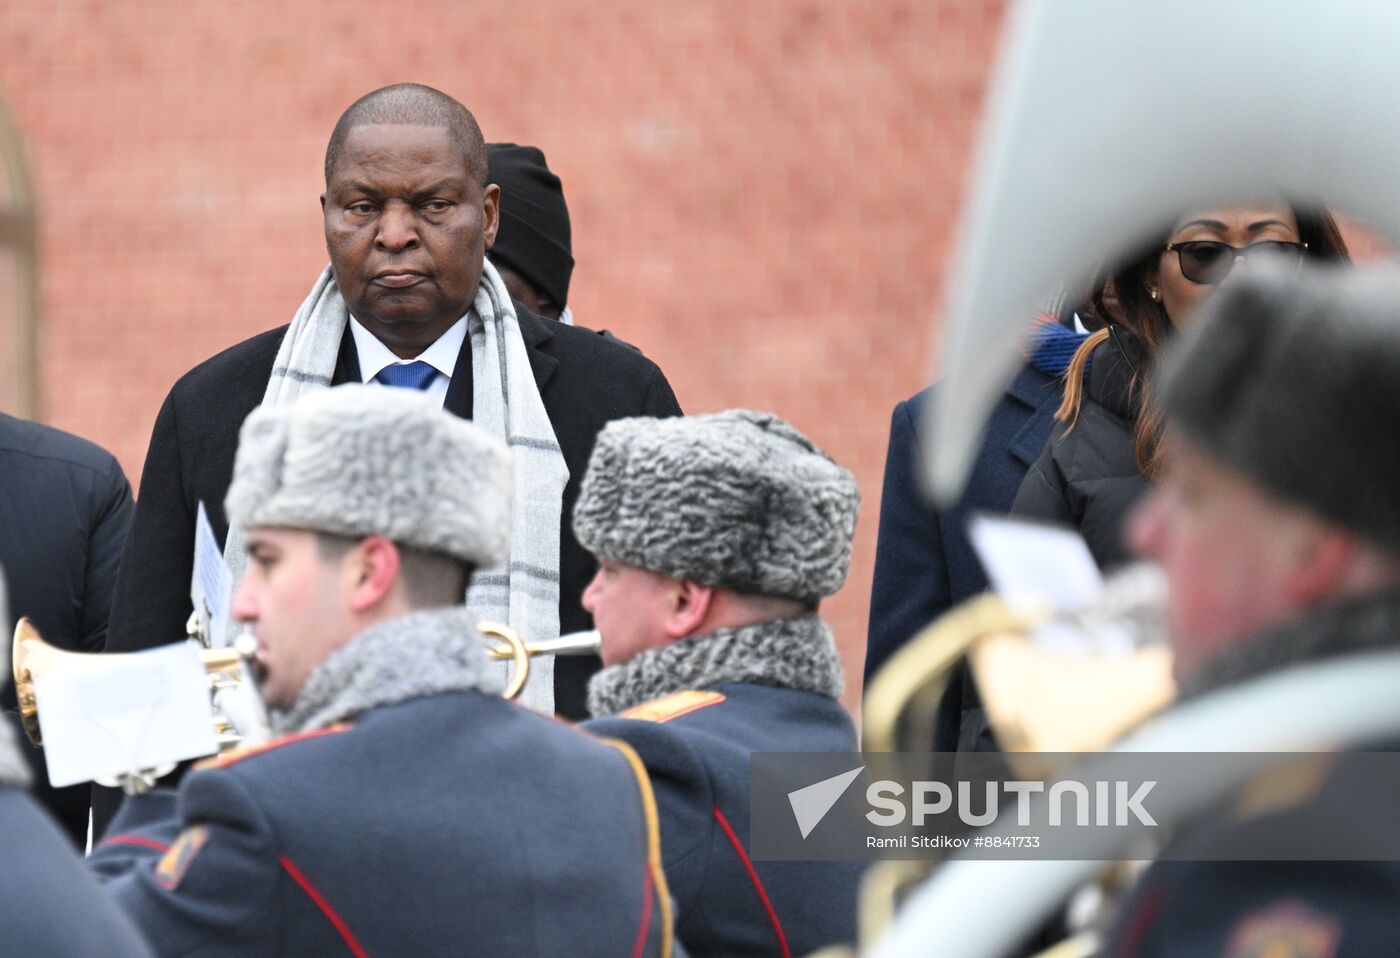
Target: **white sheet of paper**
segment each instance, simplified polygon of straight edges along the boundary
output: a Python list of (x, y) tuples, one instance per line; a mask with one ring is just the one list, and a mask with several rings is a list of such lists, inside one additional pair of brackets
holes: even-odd
[(228, 644), (228, 626), (232, 585), (232, 575), (219, 547), (202, 500), (198, 505), (194, 549), (194, 559), (191, 586), (191, 601), (200, 618), (202, 627), (211, 647), (221, 647)]
[(186, 642), (113, 658), (93, 656), (93, 667), (67, 673), (52, 673), (36, 677), (34, 685), (38, 703), (50, 783), (59, 787), (212, 754), (217, 750), (206, 676), (195, 645)]
[(971, 519), (969, 536), (996, 592), (1013, 608), (1031, 610), (1050, 608), (1057, 612), (1068, 612), (1082, 607), (1098, 595), (1103, 587), (1103, 577), (1082, 537), (1072, 529), (1045, 524), (979, 514)]

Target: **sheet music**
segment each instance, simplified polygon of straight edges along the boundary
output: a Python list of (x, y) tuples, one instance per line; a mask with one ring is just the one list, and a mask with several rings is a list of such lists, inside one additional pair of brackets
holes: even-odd
[(93, 656), (90, 668), (37, 675), (33, 683), (41, 720), (50, 783), (56, 788), (212, 754), (217, 750), (204, 668), (194, 643), (183, 642), (118, 657)]

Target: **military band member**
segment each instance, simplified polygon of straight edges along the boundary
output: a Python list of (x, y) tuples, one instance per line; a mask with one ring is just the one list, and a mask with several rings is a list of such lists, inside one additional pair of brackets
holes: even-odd
[[(1129, 524), (1134, 547), (1163, 564), (1170, 586), (1169, 616), (1179, 682), (1188, 700), (1279, 670), (1316, 668), (1318, 664), (1400, 648), (1400, 275), (1376, 271), (1277, 273), (1257, 268), (1217, 294), (1161, 371), (1160, 394), (1167, 421), (1167, 470)], [(1121, 918), (1108, 955), (1335, 958), (1391, 954), (1400, 940), (1400, 868), (1392, 861), (1177, 861), (1154, 864)], [(1288, 788), (1272, 787), (1261, 804), (1259, 782), (1186, 829), (1173, 856), (1185, 860), (1244, 842), (1264, 836), (1330, 836), (1371, 846), (1383, 828), (1394, 834), (1397, 822), (1393, 796), (1348, 791), (1345, 759), (1317, 765)], [(1364, 704), (1338, 700), (1337, 710)], [(1339, 798), (1351, 812), (1337, 816)]]
[(790, 425), (772, 414), (731, 411), (681, 420), (622, 420), (605, 427), (595, 447), (575, 514), (577, 538), (598, 557), (600, 570), (583, 597), (600, 631), (604, 669), (589, 683), (590, 731), (630, 742), (649, 768), (660, 809), (666, 871), (680, 913), (677, 935), (691, 956), (799, 956), (830, 943), (853, 939), (858, 863), (752, 861), (749, 854), (749, 756), (752, 751), (853, 751), (857, 748), (851, 720), (838, 700), (842, 685), (841, 663), (829, 629), (816, 612), (820, 600), (838, 590), (847, 575), (859, 496), (852, 476)]
[(162, 790), (128, 799), (91, 862), (115, 898), (163, 955), (417, 955), (440, 954), (574, 956), (669, 955), (671, 916), (649, 788), (634, 754), (501, 699), (498, 669), (489, 668), (481, 635), (461, 596), (472, 568), (499, 562), (509, 541), (510, 458), (505, 445), (412, 391), (349, 386), (313, 393), (291, 407), (262, 407), (244, 424), (225, 508), (246, 535), (249, 568), (233, 600), (233, 616), (252, 627), (263, 662), (262, 691), (280, 740), (208, 761), (184, 778), (176, 795)]
[[(97, 954), (117, 958), (144, 958), (151, 955), (136, 928), (103, 894), (56, 823), (26, 794), (33, 774), (10, 722), (0, 722), (0, 863), (0, 954), (17, 956), (42, 955), (51, 958), (88, 958)], [(10, 627), (4, 581), (0, 576), (0, 632), (8, 636)], [(0, 673), (0, 686), (6, 682)]]

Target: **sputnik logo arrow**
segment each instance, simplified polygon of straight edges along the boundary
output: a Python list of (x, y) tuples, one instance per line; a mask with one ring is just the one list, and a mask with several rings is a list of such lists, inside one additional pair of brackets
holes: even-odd
[(818, 825), (866, 766), (862, 766), (791, 792), (787, 794), (792, 810), (804, 840)]

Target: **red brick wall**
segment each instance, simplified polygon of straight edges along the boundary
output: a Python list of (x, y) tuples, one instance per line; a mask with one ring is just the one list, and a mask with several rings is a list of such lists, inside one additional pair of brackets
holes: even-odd
[(764, 407), (788, 417), (857, 473), (865, 497), (850, 584), (829, 604), (851, 675), (849, 703), (857, 701), (889, 410), (927, 381), (943, 262), (1003, 4), (998, 0), (916, 0), (662, 3), (634, 0), (601, 5), (542, 0), (425, 2), (396, 8), (365, 0), (267, 2), (8, 0), (0, 6), (0, 90), (26, 141), (40, 212), (41, 396), (45, 420), (107, 445), (137, 480), (151, 424), (168, 386), (192, 364), (250, 334), (288, 321), (326, 259), (317, 208), (324, 143), (339, 112), (360, 93), (410, 79), (442, 88), (473, 108), (489, 139), (538, 144), (563, 179), (573, 215), (577, 265), (571, 303), (582, 325), (606, 326), (641, 347), (665, 369), (687, 411)]

